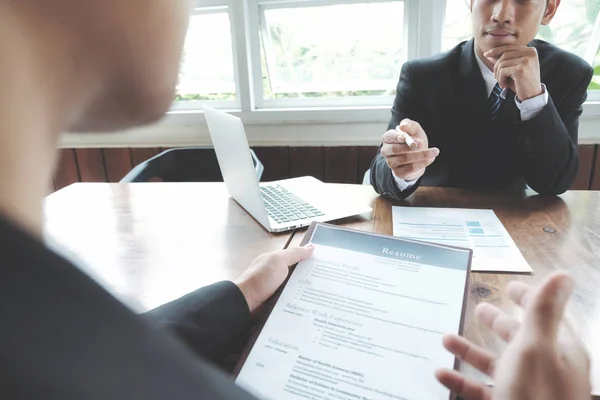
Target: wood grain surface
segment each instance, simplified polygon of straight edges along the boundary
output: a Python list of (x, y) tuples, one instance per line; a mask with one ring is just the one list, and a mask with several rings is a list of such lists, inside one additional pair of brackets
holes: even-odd
[(117, 296), (135, 309), (141, 311), (149, 309), (179, 297), (200, 287), (222, 280), (235, 279), (259, 254), (284, 248), (291, 234), (270, 234), (231, 199), (222, 183), (157, 183), (111, 184), (77, 183), (48, 196), (45, 207), (46, 235), (49, 241), (56, 241), (70, 253), (82, 260), (80, 264)]
[[(300, 244), (304, 234), (304, 229), (291, 234), (274, 235), (267, 232), (230, 198), (222, 183), (185, 183), (137, 184), (77, 183), (47, 197), (45, 212), (47, 224), (46, 235), (50, 243), (56, 242), (71, 255), (80, 259), (82, 267), (99, 279), (117, 296), (137, 310), (146, 310), (178, 297), (199, 287), (224, 279), (234, 279), (258, 254)], [(592, 357), (593, 394), (600, 395), (600, 207), (600, 191), (571, 191), (559, 197), (544, 197), (529, 193), (495, 194), (443, 188), (421, 188), (406, 201), (393, 203), (376, 195), (369, 185), (333, 185), (340, 194), (370, 203), (374, 212), (333, 222), (347, 227), (392, 235), (392, 205), (493, 209), (535, 272), (531, 275), (472, 273), (468, 294), (468, 309), (465, 324), (465, 337), (496, 352), (503, 348), (502, 342), (473, 319), (473, 309), (479, 302), (489, 302), (519, 317), (519, 310), (507, 298), (505, 288), (508, 282), (515, 279), (534, 284), (556, 269), (568, 270), (574, 276), (577, 286), (568, 308), (569, 318), (576, 323)], [(469, 373), (475, 375), (472, 370), (464, 368)]]
[[(459, 189), (437, 188), (421, 188), (405, 201), (394, 203), (380, 197), (373, 200), (373, 218), (342, 221), (341, 225), (351, 228), (392, 235), (392, 205), (434, 207), (477, 208), (494, 210), (535, 272), (531, 275), (522, 275), (483, 273), (472, 273), (471, 277), (465, 327), (465, 337), (493, 351), (500, 351), (505, 346), (495, 335), (477, 323), (473, 312), (476, 305), (481, 302), (489, 302), (514, 315), (520, 317), (520, 310), (508, 299), (505, 288), (510, 280), (520, 280), (533, 285), (555, 270), (568, 270), (576, 280), (576, 289), (568, 308), (568, 316), (578, 327), (592, 357), (593, 394), (600, 396), (600, 192), (590, 191), (572, 191), (558, 197), (545, 197), (536, 195), (532, 192), (507, 194), (479, 193)], [(295, 233), (289, 246), (297, 246), (305, 235), (303, 230)], [(369, 187), (354, 185), (355, 196), (362, 196), (371, 191)], [(478, 379), (487, 379), (463, 365), (463, 370)]]

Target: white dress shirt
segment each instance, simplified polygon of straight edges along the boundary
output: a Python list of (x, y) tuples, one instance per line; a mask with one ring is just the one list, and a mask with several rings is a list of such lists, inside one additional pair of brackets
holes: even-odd
[[(518, 100), (517, 96), (515, 96), (515, 102), (517, 107), (520, 111), (522, 121), (526, 121), (531, 119), (538, 115), (541, 110), (548, 104), (548, 92), (545, 85), (542, 82), (543, 93), (535, 97), (522, 101)], [(488, 99), (497, 82), (492, 71), (486, 66), (475, 52), (475, 57), (485, 82), (487, 91)], [(396, 176), (392, 171), (394, 177), (398, 188), (403, 191), (413, 186), (418, 180), (407, 181)], [(506, 99), (506, 93), (508, 89), (504, 88), (500, 95), (502, 99)]]

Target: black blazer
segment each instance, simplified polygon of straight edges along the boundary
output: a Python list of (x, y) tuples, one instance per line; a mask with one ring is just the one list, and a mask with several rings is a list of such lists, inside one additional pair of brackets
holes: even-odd
[(496, 190), (508, 189), (525, 183), (538, 193), (552, 195), (563, 193), (571, 186), (578, 172), (578, 121), (593, 73), (592, 67), (580, 58), (544, 41), (534, 40), (530, 45), (537, 49), (540, 64), (541, 78), (549, 93), (549, 102), (538, 115), (530, 120), (523, 122), (514, 100), (515, 93), (510, 90), (500, 109), (497, 120), (490, 121), (485, 83), (475, 57), (473, 40), (462, 43), (450, 51), (430, 58), (406, 62), (402, 68), (388, 129), (394, 129), (402, 119), (409, 118), (420, 123), (428, 136), (430, 147), (438, 147), (441, 153), (414, 187), (401, 192), (397, 186), (383, 156), (378, 153), (371, 164), (371, 183), (378, 193), (394, 199), (404, 199), (421, 185)]
[(240, 345), (249, 332), (250, 315), (246, 301), (236, 285), (230, 282), (222, 282), (199, 290), (144, 315), (137, 315), (111, 296), (76, 267), (50, 251), (38, 241), (6, 221), (0, 215), (0, 264), (3, 268), (0, 283), (0, 399), (28, 399), (147, 400), (168, 399), (247, 400), (255, 398), (238, 387), (208, 361), (219, 362), (226, 353)]

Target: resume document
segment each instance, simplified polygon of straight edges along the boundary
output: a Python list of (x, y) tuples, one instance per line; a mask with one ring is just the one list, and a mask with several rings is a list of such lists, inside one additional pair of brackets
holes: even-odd
[(259, 398), (273, 400), (391, 400), (447, 400), (451, 394), (434, 378), (434, 371), (441, 367), (453, 369), (455, 358), (441, 347), (444, 333), (460, 333), (465, 303), (465, 293), (472, 254), (471, 250), (353, 231), (322, 224), (314, 224), (306, 235), (316, 247), (311, 258), (298, 264), (287, 283), (240, 370), (236, 382)]

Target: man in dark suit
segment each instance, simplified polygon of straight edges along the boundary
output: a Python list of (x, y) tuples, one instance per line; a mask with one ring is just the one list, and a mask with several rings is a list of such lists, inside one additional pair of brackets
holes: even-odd
[[(541, 24), (549, 24), (556, 12), (561, 0), (471, 0), (474, 38), (457, 46), (448, 52), (430, 58), (408, 62), (403, 65), (390, 120), (379, 154), (372, 160), (370, 180), (376, 191), (389, 198), (404, 199), (421, 185), (500, 190), (527, 185), (540, 194), (555, 195), (568, 190), (578, 173), (578, 121), (593, 72), (592, 68), (583, 60), (548, 43), (534, 39)], [(417, 143), (414, 149), (405, 144), (408, 135)]]
[[(248, 334), (251, 313), (285, 281), (291, 265), (310, 256), (312, 248), (299, 248), (261, 255), (238, 280), (208, 286), (141, 316), (134, 314), (72, 263), (48, 249), (43, 242), (43, 202), (56, 160), (58, 136), (66, 130), (107, 130), (136, 126), (156, 120), (169, 109), (174, 93), (189, 4), (182, 0), (0, 0), (0, 49), (4, 59), (0, 65), (0, 264), (0, 399), (27, 400), (31, 399), (142, 400), (165, 399), (248, 400), (253, 398), (212, 365), (241, 345)], [(545, 387), (553, 397), (542, 392), (544, 400), (583, 399), (589, 392), (589, 365), (585, 367), (586, 353), (575, 340), (574, 352), (551, 334), (562, 322), (562, 313), (573, 283), (564, 276), (551, 280), (542, 295), (524, 296), (528, 290), (520, 289), (520, 295), (533, 305), (526, 307), (532, 323), (521, 329), (517, 321), (492, 308), (485, 311), (485, 321), (504, 332), (517, 332), (529, 341), (512, 341), (509, 356), (497, 359), (456, 336), (446, 339), (447, 349), (490, 374), (489, 367), (495, 364), (505, 395), (498, 398), (522, 399), (511, 393), (530, 394), (521, 387)], [(491, 390), (450, 371), (439, 371), (439, 381), (471, 400), (491, 398)], [(537, 343), (561, 352), (560, 357), (538, 359), (547, 355), (522, 344)], [(565, 359), (572, 374), (563, 374), (563, 382), (553, 374)], [(536, 368), (515, 368), (515, 363), (533, 360)]]

